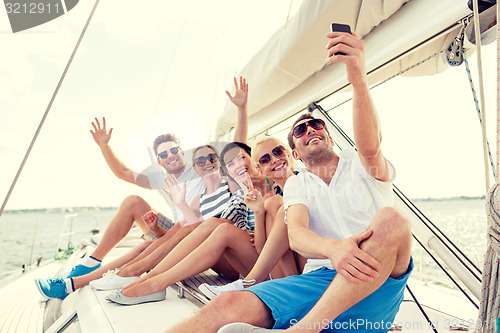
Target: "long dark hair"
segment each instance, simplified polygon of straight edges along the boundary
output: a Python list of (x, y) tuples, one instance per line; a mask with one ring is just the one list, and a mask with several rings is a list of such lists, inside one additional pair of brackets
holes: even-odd
[(235, 148), (240, 148), (244, 150), (247, 154), (251, 156), (251, 149), (247, 144), (235, 141), (235, 142), (228, 143), (223, 149), (220, 155), (220, 160), (222, 168), (225, 173), (229, 178), (235, 182), (236, 182), (233, 178), (233, 177), (229, 175), (225, 159), (225, 155), (231, 150)]

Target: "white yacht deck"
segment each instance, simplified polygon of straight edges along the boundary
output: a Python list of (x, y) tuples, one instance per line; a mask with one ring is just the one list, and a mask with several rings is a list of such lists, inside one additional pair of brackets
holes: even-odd
[[(204, 281), (214, 284), (227, 283), (211, 270), (167, 288), (167, 300), (131, 306), (123, 306), (105, 300), (110, 291), (97, 291), (88, 286), (70, 295), (63, 301), (53, 299), (45, 302), (38, 292), (34, 282), (34, 278), (55, 276), (70, 269), (79, 258), (92, 248), (88, 247), (65, 262), (51, 263), (26, 273), (0, 288), (0, 333), (43, 332), (45, 320), (45, 332), (61, 332), (69, 326), (68, 332), (143, 332), (161, 332), (192, 315), (208, 301), (197, 289), (197, 285)], [(467, 327), (476, 317), (476, 311), (458, 292), (445, 288), (410, 280), (409, 285), (420, 302), (431, 306), (423, 306), (428, 317), (439, 332), (457, 331), (465, 323)], [(427, 320), (409, 294), (405, 293), (405, 299), (395, 321), (400, 326), (395, 330), (405, 332), (434, 332)], [(105, 261), (112, 260), (129, 250), (127, 246), (114, 249), (107, 257)], [(461, 318), (445, 314), (452, 313)]]
[(44, 315), (46, 304), (35, 286), (34, 279), (38, 277), (44, 277), (49, 276), (58, 271), (62, 266), (62, 262), (54, 262), (25, 273), (19, 277), (12, 280), (0, 288), (0, 332), (5, 333), (34, 333), (43, 332)]

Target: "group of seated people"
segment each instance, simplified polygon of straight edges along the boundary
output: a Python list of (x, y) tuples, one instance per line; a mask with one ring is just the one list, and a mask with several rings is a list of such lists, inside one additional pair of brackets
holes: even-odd
[[(152, 144), (158, 163), (164, 170), (163, 175), (136, 173), (117, 158), (109, 144), (112, 130), (107, 131), (105, 118), (94, 121), (92, 135), (111, 170), (119, 178), (147, 189), (156, 189), (172, 207), (173, 219), (155, 210), (141, 197), (129, 196), (122, 202), (93, 253), (64, 277), (35, 280), (39, 290), (45, 297), (63, 299), (73, 292), (87, 285), (100, 290), (110, 290), (107, 300), (124, 306), (165, 300), (167, 286), (210, 269), (234, 281), (224, 286), (200, 285), (199, 290), (212, 300), (190, 319), (170, 329), (174, 332), (215, 332), (224, 326), (227, 332), (250, 332), (253, 326), (303, 332), (336, 331), (388, 331), (403, 298), (404, 285), (412, 269), (410, 253), (411, 230), (407, 219), (392, 207), (392, 184), (395, 174), (394, 168), (382, 154), (379, 120), (368, 90), (364, 65), (363, 41), (354, 34), (333, 32), (328, 34), (328, 63), (340, 62), (345, 64), (354, 95), (353, 124), (357, 148), (334, 153), (334, 143), (323, 120), (306, 113), (296, 120), (288, 135), (288, 147), (277, 138), (266, 136), (257, 139), (249, 146), (247, 140), (247, 114), (248, 84), (244, 78), (234, 79), (235, 93), (225, 92), (238, 109), (238, 121), (233, 142), (226, 144), (219, 153), (215, 145), (207, 144), (192, 149), (192, 163), (187, 163), (178, 138), (170, 133), (159, 136)], [(104, 265), (102, 261), (112, 248), (127, 235), (134, 223), (140, 227), (147, 239), (126, 254)], [(305, 167), (297, 168), (294, 160), (300, 160)]]

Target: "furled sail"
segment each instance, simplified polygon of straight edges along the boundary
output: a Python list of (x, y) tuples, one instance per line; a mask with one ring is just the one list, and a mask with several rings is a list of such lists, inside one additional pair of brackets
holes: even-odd
[[(268, 124), (277, 122), (291, 114), (305, 108), (309, 103), (320, 99), (331, 92), (345, 88), (347, 84), (345, 72), (340, 64), (324, 65), (326, 56), (325, 47), (327, 40), (325, 36), (332, 22), (348, 24), (366, 43), (367, 69), (370, 74), (369, 81), (374, 83), (386, 78), (444, 48), (456, 37), (460, 29), (460, 20), (471, 12), (465, 2), (453, 0), (436, 1), (432, 0), (304, 0), (297, 14), (284, 26), (280, 28), (242, 70), (240, 74), (246, 77), (251, 86), (248, 110), (251, 136), (265, 129)], [(216, 137), (221, 137), (235, 126), (237, 113), (232, 103), (226, 103), (224, 111), (219, 120), (216, 132)], [(432, 74), (443, 70), (448, 66), (441, 56), (428, 62), (417, 71), (412, 71), (412, 75), (423, 75)], [(423, 42), (427, 42), (424, 46), (420, 46)]]

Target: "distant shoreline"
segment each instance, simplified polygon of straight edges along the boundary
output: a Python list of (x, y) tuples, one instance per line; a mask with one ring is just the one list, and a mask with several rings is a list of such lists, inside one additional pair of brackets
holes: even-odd
[[(30, 209), (6, 210), (5, 213), (9, 214), (32, 213), (65, 213), (69, 214), (74, 213), (80, 213), (101, 211), (105, 211), (114, 210), (118, 207), (107, 207), (85, 206), (82, 207), (62, 207), (52, 208)], [(411, 200), (415, 202), (439, 201), (462, 200), (484, 200), (486, 196), (465, 196), (449, 197), (435, 198), (431, 197), (425, 198), (412, 198)]]
[(434, 198), (430, 198), (432, 197), (426, 198), (413, 198), (410, 200), (418, 202), (427, 201), (441, 201), (460, 200), (483, 200), (486, 198), (484, 194), (483, 196), (460, 196), (452, 197)]

